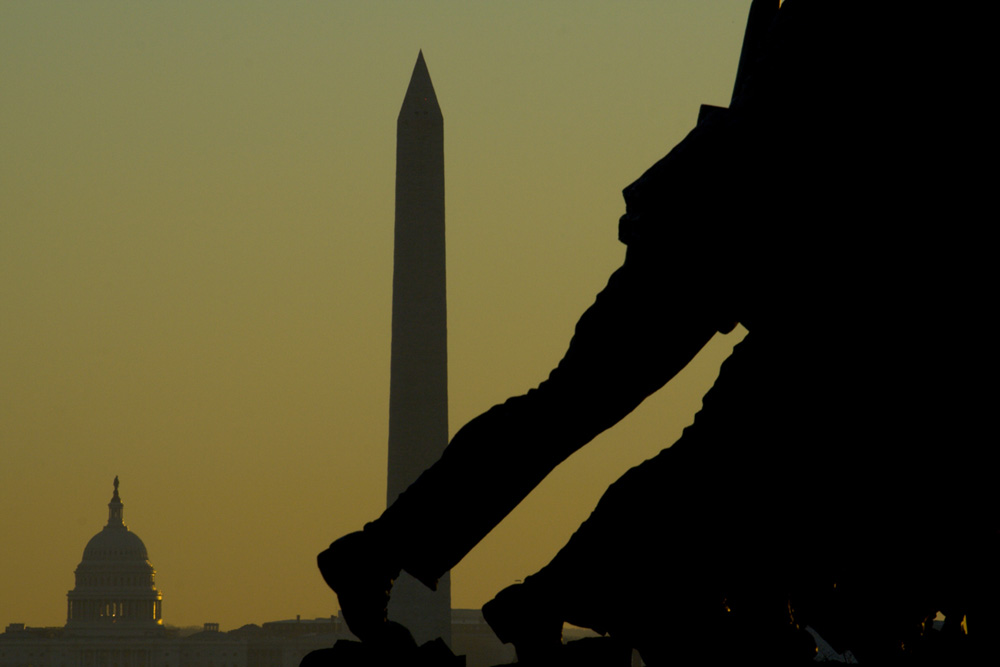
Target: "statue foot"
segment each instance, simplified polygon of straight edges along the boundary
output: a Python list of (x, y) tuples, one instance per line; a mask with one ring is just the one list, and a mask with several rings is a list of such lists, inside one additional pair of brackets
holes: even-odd
[(364, 642), (382, 642), (392, 631), (387, 620), (387, 607), (393, 581), (398, 576), (400, 569), (389, 564), (389, 558), (373, 544), (371, 537), (362, 532), (355, 532), (338, 539), (317, 556), (317, 564), (327, 585), (337, 594), (342, 616), (352, 633)]
[(486, 603), (482, 609), (484, 618), (499, 639), (504, 643), (514, 644), (519, 663), (541, 662), (558, 652), (562, 646), (562, 619), (550, 609), (545, 600), (541, 600), (523, 584), (516, 584), (503, 590), (492, 600)]

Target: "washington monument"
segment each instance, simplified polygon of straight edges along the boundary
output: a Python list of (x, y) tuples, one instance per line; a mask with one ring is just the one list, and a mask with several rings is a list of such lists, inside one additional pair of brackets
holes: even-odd
[[(422, 53), (418, 56), (397, 121), (397, 143), (388, 468), (387, 499), (388, 506), (425, 470), (437, 461), (448, 442), (447, 347), (444, 187), (443, 118)], [(442, 636), (450, 645), (450, 582), (447, 574), (440, 580), (434, 593), (404, 572), (394, 584), (388, 617), (408, 627), (419, 644)]]

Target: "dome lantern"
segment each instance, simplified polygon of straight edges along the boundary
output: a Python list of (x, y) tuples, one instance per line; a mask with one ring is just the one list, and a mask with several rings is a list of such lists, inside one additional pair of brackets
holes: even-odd
[(119, 488), (119, 479), (116, 474), (113, 484), (114, 489), (112, 498), (108, 505), (109, 511), (108, 527), (117, 526), (125, 527), (123, 519), (123, 504), (120, 499), (118, 488)]

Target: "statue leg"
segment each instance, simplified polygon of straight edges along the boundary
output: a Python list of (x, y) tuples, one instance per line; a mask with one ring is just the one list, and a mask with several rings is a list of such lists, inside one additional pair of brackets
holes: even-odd
[(706, 645), (718, 648), (748, 642), (785, 644), (792, 629), (788, 602), (791, 578), (799, 566), (792, 562), (790, 543), (800, 537), (807, 544), (806, 530), (785, 499), (784, 472), (766, 465), (767, 453), (751, 446), (769, 419), (762, 406), (769, 403), (754, 368), (760, 362), (749, 335), (727, 361), (696, 419), (674, 446), (627, 472), (608, 489), (591, 515), (547, 566), (520, 584), (504, 590), (482, 610), (500, 639), (514, 644), (521, 659), (532, 660), (558, 649), (563, 622), (593, 629), (640, 649), (649, 665), (703, 659)]
[(401, 556), (401, 567), (429, 585), (458, 562), (544, 479), (552, 469), (604, 430), (614, 425), (683, 368), (717, 331), (701, 311), (709, 307), (689, 294), (672, 300), (664, 294), (663, 276), (630, 250), (624, 266), (612, 275), (607, 285), (578, 322), (567, 353), (545, 381), (527, 394), (509, 399), (469, 422), (456, 434), (438, 462), (420, 476), (379, 519), (364, 529)]

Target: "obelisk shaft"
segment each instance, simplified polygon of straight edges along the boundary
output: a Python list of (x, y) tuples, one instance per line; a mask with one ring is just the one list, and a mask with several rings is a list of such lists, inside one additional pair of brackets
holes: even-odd
[[(389, 504), (438, 458), (448, 443), (447, 348), (444, 193), (443, 117), (421, 52), (417, 60), (397, 122), (397, 149), (388, 470), (387, 500)], [(445, 574), (435, 594), (404, 573), (394, 585), (389, 611), (390, 617), (410, 628), (419, 644), (441, 636), (450, 644), (450, 582)], [(433, 519), (446, 522), (447, 516)]]

